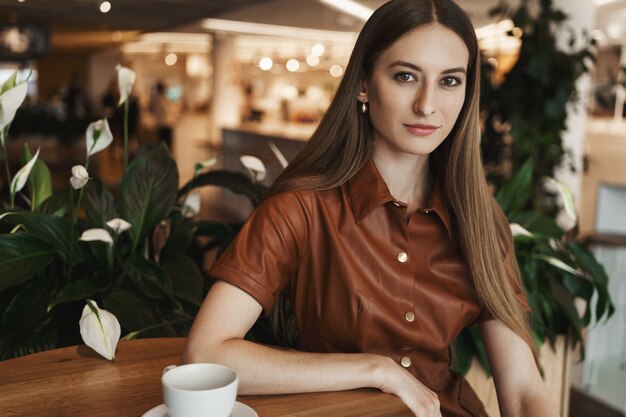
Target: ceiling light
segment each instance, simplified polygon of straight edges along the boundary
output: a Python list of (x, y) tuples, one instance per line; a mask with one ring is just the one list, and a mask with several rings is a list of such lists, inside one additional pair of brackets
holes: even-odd
[(356, 17), (361, 19), (365, 21), (373, 14), (374, 10), (370, 8), (351, 0), (317, 0), (324, 4), (335, 9)]
[(208, 18), (202, 20), (201, 26), (207, 30), (216, 31), (241, 33), (272, 36), (278, 36), (290, 38), (305, 39), (352, 43), (356, 40), (357, 34), (354, 32), (330, 31), (287, 26), (275, 25), (247, 22)]
[(23, 3), (27, 0), (18, 0), (19, 3)]
[(317, 43), (312, 46), (311, 51), (312, 54), (319, 57), (323, 55), (325, 51), (325, 47), (324, 45), (320, 43)]
[(259, 68), (265, 71), (269, 71), (273, 66), (273, 62), (271, 58), (267, 57), (263, 57), (260, 61), (259, 64)]
[(309, 54), (306, 59), (306, 63), (311, 67), (314, 67), (318, 65), (320, 61), (319, 57), (315, 55), (311, 54)]
[(165, 57), (165, 61), (166, 65), (171, 66), (175, 65), (178, 59), (177, 55), (174, 53), (170, 53)]
[(341, 77), (343, 73), (343, 69), (341, 66), (337, 65), (332, 65), (334, 66), (331, 66), (329, 71), (331, 76), (336, 78)]
[(297, 72), (300, 67), (300, 63), (295, 59), (289, 59), (286, 63), (286, 69), (290, 72)]
[(103, 13), (108, 13), (111, 9), (111, 3), (107, 1), (105, 1), (100, 4), (100, 11)]

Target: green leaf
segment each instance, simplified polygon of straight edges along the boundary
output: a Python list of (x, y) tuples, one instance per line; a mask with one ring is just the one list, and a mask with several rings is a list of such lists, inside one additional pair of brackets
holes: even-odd
[(85, 188), (85, 196), (84, 205), (86, 217), (86, 228), (106, 228), (106, 222), (114, 218), (118, 217), (113, 196), (106, 188), (99, 179), (95, 178), (88, 182)]
[(69, 191), (60, 193), (54, 194), (48, 198), (41, 204), (37, 206), (36, 211), (43, 214), (47, 214), (52, 215), (56, 217), (63, 217), (66, 213), (70, 211), (72, 206), (72, 193)]
[(478, 327), (471, 327), (468, 329), (475, 348), (476, 354), (478, 361), (488, 376), (491, 375), (491, 371), (487, 355), (482, 339), (480, 332)]
[(27, 334), (16, 338), (12, 333), (4, 334), (0, 341), (0, 361), (6, 360), (22, 356), (50, 350), (57, 347), (59, 336), (59, 330), (56, 322), (49, 319), (41, 329), (31, 331)]
[(580, 267), (589, 273), (593, 278), (594, 282), (598, 285), (605, 287), (608, 285), (608, 276), (602, 264), (600, 264), (592, 254), (584, 248), (575, 243), (571, 243), (566, 247), (571, 251)]
[(150, 303), (140, 298), (132, 292), (122, 289), (114, 288), (103, 295), (103, 302), (105, 309), (114, 314), (118, 319), (122, 327), (129, 331), (136, 331), (155, 324), (160, 323), (159, 319)]
[(561, 238), (564, 232), (557, 224), (554, 219), (545, 215), (538, 211), (524, 211), (522, 212), (512, 212), (507, 216), (510, 223), (517, 223), (532, 233), (540, 236), (556, 238), (557, 239)]
[(234, 193), (242, 195), (248, 198), (255, 206), (259, 203), (263, 193), (266, 191), (266, 187), (254, 182), (247, 176), (239, 172), (224, 170), (217, 170), (201, 174), (191, 180), (180, 189), (179, 194), (179, 198), (196, 188), (210, 185), (223, 187), (228, 189)]
[(175, 202), (179, 178), (176, 164), (164, 147), (161, 146), (130, 164), (120, 186), (119, 194), (120, 198), (119, 205), (119, 210), (122, 218), (131, 223), (133, 227), (128, 231), (132, 241), (132, 247), (133, 253), (141, 240), (146, 237), (159, 222), (166, 217)]
[(472, 363), (472, 359), (475, 354), (474, 344), (468, 329), (466, 327), (457, 337), (453, 345), (453, 361), (451, 367), (454, 371), (458, 372), (463, 375), (466, 375), (470, 368)]
[[(51, 174), (46, 164), (39, 158), (35, 163), (28, 179), (27, 183), (30, 195), (32, 210), (36, 210), (42, 203), (52, 195)], [(27, 144), (24, 144), (23, 157), (23, 163), (25, 163), (33, 157)]]
[(53, 259), (55, 251), (50, 245), (36, 237), (21, 233), (16, 234), (0, 234), (0, 291), (28, 280), (43, 270)]
[(105, 290), (107, 286), (107, 284), (103, 282), (99, 282), (93, 277), (87, 277), (69, 283), (62, 289), (48, 306), (48, 310), (50, 310), (59, 304), (70, 301), (83, 300), (83, 299), (92, 298), (97, 294)]
[(577, 340), (581, 339), (582, 321), (578, 314), (572, 295), (556, 280), (552, 279), (550, 282), (550, 287), (559, 307), (561, 312), (569, 322), (569, 326), (573, 331), (573, 335)]
[[(532, 176), (533, 168), (532, 159), (529, 158), (514, 176), (501, 188), (496, 197), (496, 199), (505, 213), (522, 209), (525, 203), (529, 200), (532, 183)], [(525, 225), (521, 225), (529, 229)]]
[(174, 295), (182, 299), (189, 301), (198, 306), (202, 303), (203, 297), (203, 278), (201, 273), (197, 266), (190, 257), (181, 252), (168, 253), (164, 254), (162, 261), (162, 267), (171, 279)]
[(164, 248), (164, 251), (172, 250), (176, 251), (180, 251), (185, 250), (188, 248), (197, 232), (197, 228), (194, 222), (189, 221), (182, 224), (177, 227), (173, 228)]
[(5, 340), (8, 339), (7, 333), (11, 332), (13, 337), (22, 337), (41, 329), (52, 318), (47, 313), (46, 307), (49, 299), (49, 294), (52, 289), (53, 281), (41, 276), (27, 284), (17, 292), (3, 313), (0, 322), (0, 334)]
[(14, 212), (5, 216), (3, 220), (8, 223), (14, 225), (22, 224), (27, 231), (29, 235), (35, 236), (48, 243), (64, 255), (69, 253), (70, 243), (70, 223), (61, 218), (41, 213), (33, 212)]
[(124, 265), (124, 269), (128, 274), (135, 285), (142, 293), (148, 297), (155, 299), (160, 299), (164, 297), (171, 297), (173, 293), (172, 288), (172, 283), (169, 276), (160, 266), (153, 262), (145, 259), (138, 255), (132, 255)]

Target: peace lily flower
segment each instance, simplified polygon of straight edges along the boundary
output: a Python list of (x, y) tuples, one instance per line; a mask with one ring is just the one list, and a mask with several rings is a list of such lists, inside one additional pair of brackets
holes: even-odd
[(81, 165), (76, 165), (71, 168), (72, 176), (70, 179), (71, 186), (75, 189), (79, 189), (85, 186), (89, 179), (89, 175), (85, 167)]
[(194, 177), (198, 175), (200, 171), (206, 168), (213, 166), (217, 161), (217, 157), (213, 157), (198, 163), (197, 162), (194, 168)]
[(18, 109), (25, 99), (28, 88), (28, 79), (30, 76), (18, 83), (16, 82), (18, 71), (15, 71), (11, 77), (3, 84), (0, 93), (0, 135), (2, 146), (5, 145), (4, 130), (13, 120)]
[(88, 126), (86, 133), (87, 155), (90, 156), (96, 154), (109, 146), (113, 140), (113, 136), (106, 118), (104, 118), (92, 123)]
[(118, 81), (120, 94), (120, 99), (118, 105), (119, 107), (127, 101), (132, 89), (136, 79), (136, 73), (128, 68), (118, 64), (116, 68), (118, 77)]
[(582, 276), (582, 273), (578, 270), (575, 269), (568, 265), (564, 262), (557, 258), (556, 257), (538, 254), (533, 256), (544, 261), (562, 270), (570, 273), (577, 276)]
[(521, 236), (534, 237), (534, 234), (530, 232), (522, 226), (516, 223), (511, 223), (510, 225), (510, 229), (513, 236), (513, 237), (517, 236)]
[(26, 164), (20, 169), (12, 180), (10, 189), (12, 198), (18, 192), (22, 190), (25, 185), (27, 181), (31, 171), (38, 157), (40, 149), (38, 149), (36, 153), (27, 164)]
[(121, 218), (115, 218), (111, 220), (110, 220), (106, 223), (108, 227), (109, 227), (117, 234), (119, 234), (131, 228), (132, 226), (130, 223)]
[(81, 336), (85, 344), (107, 359), (112, 361), (115, 357), (115, 352), (121, 333), (121, 328), (118, 320), (113, 314), (105, 310), (99, 308), (96, 302), (92, 300), (88, 300), (83, 310), (82, 316), (79, 322)]
[(288, 161), (284, 155), (273, 142), (269, 141), (268, 145), (278, 160), (284, 170), (288, 165)]
[(188, 195), (183, 204), (182, 212), (185, 217), (190, 218), (196, 215), (200, 212), (201, 204), (201, 192), (193, 192)]
[(266, 176), (266, 169), (262, 161), (256, 157), (248, 155), (239, 156), (242, 163), (248, 170), (252, 176), (254, 181), (262, 181)]
[(108, 245), (113, 245), (113, 240), (110, 234), (107, 230), (100, 228), (91, 228), (93, 229), (88, 229), (83, 232), (79, 240), (86, 241), (100, 241), (110, 244)]
[(561, 198), (563, 205), (563, 210), (557, 217), (557, 223), (563, 230), (568, 231), (576, 226), (578, 219), (577, 211), (576, 211), (573, 193), (567, 184), (553, 178), (548, 178), (547, 180), (548, 184), (555, 186)]

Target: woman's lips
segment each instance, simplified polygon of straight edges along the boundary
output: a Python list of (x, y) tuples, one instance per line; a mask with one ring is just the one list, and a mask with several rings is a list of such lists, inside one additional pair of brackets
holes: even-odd
[(405, 126), (409, 133), (418, 136), (427, 136), (431, 134), (436, 131), (440, 127), (426, 124), (414, 124), (410, 125), (405, 123), (404, 127)]

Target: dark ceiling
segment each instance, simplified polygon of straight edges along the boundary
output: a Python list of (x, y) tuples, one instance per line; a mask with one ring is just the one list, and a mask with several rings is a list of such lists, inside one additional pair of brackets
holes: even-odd
[(111, 4), (111, 10), (107, 13), (101, 13), (99, 8), (103, 0), (25, 0), (21, 2), (17, 0), (0, 0), (0, 22), (25, 23), (38, 23), (47, 25), (55, 30), (68, 31), (139, 31), (144, 32), (159, 31), (205, 17), (210, 17), (237, 8), (252, 4), (260, 3), (266, 0), (108, 0)]

